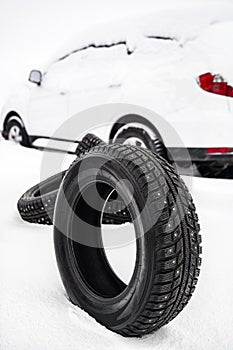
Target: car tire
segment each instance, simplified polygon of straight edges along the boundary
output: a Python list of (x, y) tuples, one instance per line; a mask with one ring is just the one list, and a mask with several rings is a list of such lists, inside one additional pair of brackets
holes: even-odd
[(18, 121), (13, 119), (11, 119), (6, 125), (5, 129), (3, 133), (5, 139), (13, 141), (22, 145), (28, 147), (30, 146), (30, 142), (29, 137), (24, 126)]
[[(128, 145), (113, 144), (111, 145), (99, 145), (74, 163), (65, 176), (59, 191), (55, 209), (54, 236), (55, 251), (59, 272), (70, 301), (84, 310), (109, 329), (127, 337), (139, 337), (159, 329), (177, 316), (189, 301), (195, 288), (199, 272), (201, 250), (198, 219), (192, 199), (186, 186), (173, 167), (162, 158), (148, 150)], [(134, 223), (136, 234), (137, 254), (134, 272), (129, 284), (125, 285), (113, 271), (107, 259), (101, 241), (101, 218), (104, 202), (110, 192), (125, 180), (129, 185), (118, 186), (118, 193), (127, 204), (127, 208)], [(97, 200), (94, 190), (98, 190), (101, 200)], [(89, 206), (84, 197), (93, 201)]]
[[(52, 225), (53, 219), (54, 209), (58, 191), (66, 171), (64, 171), (52, 176), (29, 189), (19, 198), (17, 205), (20, 216), (25, 221), (32, 223)], [(116, 200), (116, 194), (113, 193), (108, 200), (108, 211), (104, 213), (103, 222), (105, 224), (119, 225), (130, 221), (130, 219), (126, 207), (125, 209), (121, 199)], [(87, 134), (78, 144), (76, 151), (77, 158), (79, 158), (93, 147), (105, 143), (99, 138), (92, 134)]]
[[(50, 177), (29, 189), (22, 195), (18, 201), (17, 205), (18, 211), (22, 219), (27, 222), (36, 224), (47, 225), (52, 225), (53, 223), (54, 210), (58, 191), (66, 171), (64, 171)], [(121, 200), (112, 200), (115, 198), (113, 197), (108, 200), (108, 212), (105, 213), (103, 217), (103, 224), (119, 225), (131, 221), (127, 211), (124, 206)]]
[(166, 147), (163, 143), (158, 137), (154, 136), (154, 138), (151, 137), (147, 131), (142, 128), (132, 127), (124, 127), (117, 135), (115, 139), (114, 138), (114, 143), (118, 143), (123, 144), (130, 143), (130, 139), (136, 140), (135, 145), (140, 147), (143, 146), (148, 149), (164, 158), (168, 161), (168, 156)]
[(60, 185), (65, 174), (65, 171), (52, 176), (38, 184), (37, 184), (28, 190), (22, 195), (18, 201), (17, 205), (19, 213), (22, 219), (27, 222), (48, 225), (52, 225), (54, 209), (55, 203), (57, 196), (58, 189)]

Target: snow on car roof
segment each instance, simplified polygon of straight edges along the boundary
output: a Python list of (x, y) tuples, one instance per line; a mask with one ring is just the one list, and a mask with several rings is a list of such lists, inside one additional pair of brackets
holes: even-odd
[(200, 33), (202, 33), (204, 29), (213, 24), (224, 21), (233, 20), (233, 5), (222, 1), (221, 2), (201, 3), (190, 3), (179, 5), (166, 9), (160, 9), (146, 15), (129, 18), (93, 27), (86, 31), (81, 33), (77, 36), (57, 53), (55, 58), (53, 58), (53, 63), (62, 60), (74, 53), (84, 50), (90, 47), (98, 48), (101, 47), (109, 47), (121, 44), (126, 45), (128, 54), (132, 53), (136, 47), (138, 40), (143, 37), (171, 40), (176, 40), (182, 46), (188, 41), (193, 40), (198, 37)]

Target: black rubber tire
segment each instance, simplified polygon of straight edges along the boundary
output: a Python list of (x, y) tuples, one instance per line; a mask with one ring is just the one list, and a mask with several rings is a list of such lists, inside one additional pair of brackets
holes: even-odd
[[(152, 153), (148, 150), (128, 145), (111, 144), (97, 146), (71, 167), (64, 179), (57, 198), (55, 214), (54, 239), (56, 258), (61, 277), (69, 299), (73, 304), (78, 305), (106, 327), (124, 336), (131, 337), (139, 337), (156, 330), (175, 318), (183, 309), (191, 297), (196, 285), (201, 261), (200, 255), (201, 251), (198, 219), (192, 199), (182, 179), (178, 176), (173, 167), (162, 158)], [(96, 240), (101, 242), (100, 231), (101, 212), (103, 204), (98, 201), (94, 204), (100, 206), (94, 211), (88, 206), (80, 193), (85, 193), (92, 198), (96, 198), (92, 194), (93, 183), (97, 186), (102, 198), (106, 198), (111, 188), (121, 179), (127, 179), (133, 187), (133, 199), (127, 207), (133, 220), (137, 212), (142, 213), (134, 222), (137, 233), (137, 258), (133, 275), (127, 287), (115, 274), (108, 263), (103, 247), (95, 248)], [(77, 227), (76, 215), (82, 219)], [(122, 189), (121, 196), (124, 191), (126, 197), (127, 190)], [(101, 163), (100, 171), (96, 173)]]
[[(27, 222), (31, 223), (48, 225), (52, 225), (53, 221), (54, 209), (58, 191), (66, 171), (64, 171), (50, 177), (42, 182), (34, 186), (28, 190), (22, 195), (18, 201), (17, 205), (18, 211), (22, 219)], [(111, 224), (118, 225), (126, 223), (131, 221), (127, 211), (124, 207), (123, 202), (119, 200), (117, 202), (116, 200), (112, 201), (110, 197), (108, 204), (108, 212), (104, 213), (102, 223), (105, 224)]]
[[(23, 220), (32, 223), (52, 225), (53, 223), (53, 217), (55, 204), (58, 190), (66, 171), (63, 171), (53, 176), (34, 186), (28, 190), (22, 195), (17, 204), (19, 213)], [(117, 225), (132, 221), (128, 214), (127, 210), (123, 204), (122, 200), (116, 200), (115, 195), (113, 192), (107, 203), (108, 210), (106, 210), (103, 216), (102, 221), (103, 224), (113, 224)], [(95, 135), (90, 133), (85, 135), (76, 148), (76, 152), (77, 158), (79, 158), (93, 147), (105, 143)], [(71, 167), (73, 163), (69, 166)]]
[(55, 202), (57, 197), (58, 189), (66, 172), (64, 171), (52, 176), (38, 184), (37, 184), (25, 192), (19, 199), (17, 204), (18, 210), (22, 219), (30, 223), (35, 223), (48, 225), (52, 225), (54, 210)]
[(148, 133), (147, 131), (142, 128), (134, 127), (124, 127), (122, 131), (119, 132), (119, 133), (114, 140), (114, 143), (118, 143), (122, 144), (128, 139), (132, 137), (135, 137), (142, 141), (145, 145), (147, 149), (151, 150), (151, 151), (167, 160), (168, 160), (168, 156), (166, 147), (165, 146), (161, 140), (157, 137), (155, 136), (152, 140), (152, 138)]
[(17, 120), (13, 119), (7, 123), (4, 131), (3, 132), (4, 137), (7, 141), (8, 140), (8, 136), (9, 132), (12, 127), (16, 126), (20, 128), (22, 137), (22, 142), (21, 140), (20, 144), (26, 147), (30, 147), (31, 145), (29, 137), (26, 130)]

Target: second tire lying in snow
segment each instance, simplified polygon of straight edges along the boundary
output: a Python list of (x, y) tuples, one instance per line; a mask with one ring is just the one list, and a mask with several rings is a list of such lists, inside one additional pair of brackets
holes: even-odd
[[(55, 208), (54, 227), (54, 240), (57, 263), (65, 289), (71, 302), (85, 310), (99, 322), (108, 328), (124, 336), (142, 336), (160, 328), (176, 317), (189, 301), (195, 287), (199, 273), (200, 257), (201, 251), (198, 219), (192, 199), (182, 179), (178, 176), (173, 167), (162, 158), (145, 149), (127, 145), (98, 145), (73, 164), (65, 176), (59, 190)], [(126, 206), (134, 228), (136, 245), (136, 261), (133, 274), (129, 283), (125, 284), (112, 269), (104, 249), (101, 230), (101, 224), (106, 201), (115, 190)]]
[[(17, 204), (18, 210), (22, 219), (27, 222), (32, 223), (46, 225), (52, 225), (53, 223), (54, 209), (57, 196), (58, 190), (61, 184), (62, 180), (66, 173), (66, 170), (50, 177), (29, 189), (21, 196)], [(125, 223), (131, 221), (127, 210), (120, 199), (113, 201), (111, 197), (108, 201), (108, 212), (104, 212), (102, 224), (113, 224), (117, 225)]]
[[(27, 222), (48, 225), (52, 225), (53, 221), (54, 208), (57, 196), (58, 190), (67, 171), (67, 170), (50, 177), (29, 189), (19, 199), (17, 204), (18, 210), (22, 219)], [(102, 223), (119, 225), (130, 221), (131, 220), (128, 214), (127, 208), (125, 208), (121, 199), (113, 200), (115, 193), (108, 199), (108, 211), (104, 212)], [(76, 151), (77, 158), (78, 158), (87, 152), (93, 147), (104, 142), (93, 134), (87, 134), (78, 144)]]

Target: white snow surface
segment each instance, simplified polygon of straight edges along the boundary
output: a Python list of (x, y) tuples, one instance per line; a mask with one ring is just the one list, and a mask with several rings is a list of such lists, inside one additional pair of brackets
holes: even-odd
[(194, 178), (192, 184), (192, 192), (200, 219), (203, 242), (203, 261), (200, 278), (194, 295), (189, 304), (178, 317), (165, 327), (153, 334), (142, 339), (127, 339), (113, 333), (103, 327), (83, 311), (71, 304), (67, 299), (57, 271), (53, 245), (52, 227), (47, 227), (29, 224), (22, 222), (17, 212), (16, 204), (19, 197), (26, 189), (39, 181), (42, 152), (21, 147), (6, 141), (0, 141), (1, 166), (0, 185), (1, 201), (0, 220), (1, 224), (0, 237), (0, 273), (1, 277), (0, 300), (0, 349), (5, 350), (68, 350), (91, 349), (96, 350), (115, 349), (192, 350), (231, 350), (233, 342), (232, 326), (233, 322), (233, 289), (232, 256), (233, 238), (232, 234), (233, 182), (229, 180), (218, 180)]

